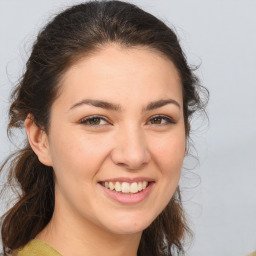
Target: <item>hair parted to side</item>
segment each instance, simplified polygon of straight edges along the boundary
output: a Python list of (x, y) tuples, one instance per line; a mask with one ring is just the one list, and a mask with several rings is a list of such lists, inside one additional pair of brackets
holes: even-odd
[[(190, 132), (190, 118), (195, 111), (204, 111), (206, 102), (200, 95), (201, 90), (205, 90), (207, 99), (209, 93), (199, 83), (197, 78), (188, 64), (175, 33), (161, 21), (154, 16), (144, 11), (132, 4), (120, 1), (92, 1), (74, 6), (57, 15), (39, 34), (26, 65), (26, 70), (20, 82), (11, 95), (12, 102), (9, 112), (10, 121), (8, 127), (9, 135), (13, 128), (24, 128), (24, 121), (30, 113), (36, 125), (47, 133), (49, 128), (51, 107), (60, 92), (59, 84), (63, 75), (68, 68), (81, 58), (94, 54), (109, 43), (115, 43), (123, 47), (131, 47), (142, 46), (153, 49), (166, 56), (173, 62), (179, 72), (183, 88), (183, 106), (186, 136), (188, 140)], [(54, 170), (50, 167), (42, 165), (26, 140), (26, 146), (16, 153), (11, 155), (2, 165), (0, 171), (8, 166), (9, 170), (8, 179), (10, 185), (14, 180), (21, 189), (21, 195), (13, 207), (3, 215), (1, 232), (4, 252), (8, 254), (23, 246), (36, 236), (47, 224), (51, 219), (54, 208)], [(180, 192), (178, 187), (173, 197), (165, 209), (143, 233), (138, 252), (139, 256), (158, 256), (179, 254), (183, 253), (183, 240), (187, 234), (192, 234), (187, 224), (181, 200)]]

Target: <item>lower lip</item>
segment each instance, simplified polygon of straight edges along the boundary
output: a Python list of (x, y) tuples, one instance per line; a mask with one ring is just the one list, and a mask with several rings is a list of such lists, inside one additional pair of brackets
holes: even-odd
[(120, 203), (125, 204), (134, 204), (139, 203), (146, 199), (152, 190), (154, 183), (155, 182), (150, 182), (148, 186), (143, 190), (137, 193), (126, 193), (116, 192), (115, 190), (111, 190), (99, 184), (106, 194), (111, 198)]

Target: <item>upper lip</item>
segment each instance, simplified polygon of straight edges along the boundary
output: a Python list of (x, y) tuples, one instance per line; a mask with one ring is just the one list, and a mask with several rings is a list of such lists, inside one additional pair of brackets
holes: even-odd
[(137, 177), (133, 178), (125, 177), (119, 177), (115, 178), (105, 179), (98, 182), (125, 182), (130, 183), (137, 182), (141, 182), (145, 181), (150, 182), (154, 182), (154, 179), (147, 177)]

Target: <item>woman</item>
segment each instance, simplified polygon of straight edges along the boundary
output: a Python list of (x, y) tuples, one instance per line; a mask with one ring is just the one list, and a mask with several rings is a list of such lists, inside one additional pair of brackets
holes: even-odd
[(196, 111), (204, 109), (204, 103), (199, 94), (201, 87), (187, 63), (175, 33), (162, 22), (155, 17), (132, 4), (119, 1), (94, 1), (71, 7), (58, 15), (39, 33), (21, 81), (13, 93), (8, 130), (25, 127), (27, 135), (26, 146), (4, 163), (2, 169), (12, 160), (10, 164), (9, 182), (16, 180), (22, 192), (16, 204), (3, 216), (2, 233), (4, 252), (11, 255), (112, 255), (134, 256), (139, 255), (171, 255), (184, 253), (183, 240), (190, 232), (185, 219), (178, 185), (184, 157), (187, 153), (191, 116)]

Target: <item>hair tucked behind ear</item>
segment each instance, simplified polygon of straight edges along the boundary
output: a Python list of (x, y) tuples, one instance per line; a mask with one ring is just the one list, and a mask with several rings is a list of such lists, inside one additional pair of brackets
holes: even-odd
[[(91, 1), (70, 8), (56, 16), (39, 34), (26, 65), (26, 71), (11, 96), (12, 103), (9, 113), (10, 120), (8, 128), (9, 135), (14, 128), (24, 129), (24, 121), (30, 113), (36, 125), (47, 133), (49, 128), (51, 106), (60, 91), (60, 80), (67, 69), (81, 58), (93, 54), (108, 44), (114, 43), (127, 48), (131, 47), (142, 46), (156, 50), (170, 59), (175, 65), (179, 72), (183, 88), (183, 107), (186, 135), (189, 139), (190, 123), (190, 118), (195, 111), (204, 110), (205, 104), (200, 94), (201, 86), (187, 63), (175, 33), (161, 21), (152, 15), (131, 4), (119, 1)], [(41, 231), (50, 220), (54, 209), (54, 174), (53, 169), (42, 164), (26, 141), (26, 146), (17, 153), (10, 156), (3, 164), (0, 171), (6, 168), (9, 172), (8, 184), (16, 184), (20, 191), (17, 201), (14, 205), (2, 218), (2, 237), (4, 252), (11, 252), (25, 245)], [(183, 252), (182, 242), (186, 234), (190, 234), (182, 206), (179, 188), (177, 188), (176, 193), (165, 209), (157, 218), (143, 233), (138, 252), (139, 256), (157, 256), (178, 254)]]
[(22, 193), (20, 194), (18, 202), (3, 216), (4, 220), (2, 227), (2, 234), (3, 246), (8, 245), (8, 248), (15, 249), (24, 246), (25, 243), (36, 236), (39, 230), (40, 230), (50, 221), (54, 207), (54, 186), (53, 171), (51, 167), (48, 167), (40, 163), (37, 157), (30, 147), (31, 146), (27, 146), (16, 154), (12, 155), (12, 161), (9, 176), (9, 183), (14, 177), (20, 186)]

